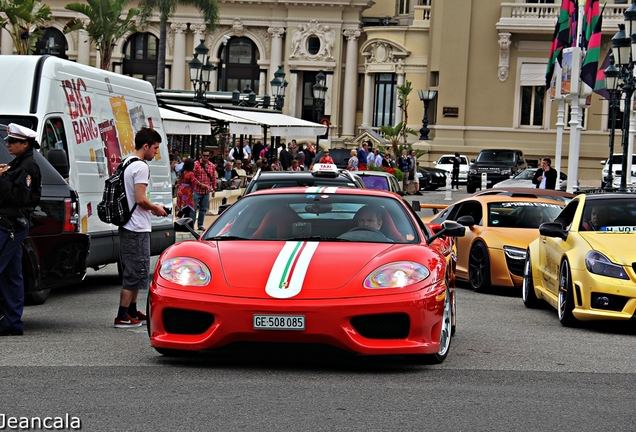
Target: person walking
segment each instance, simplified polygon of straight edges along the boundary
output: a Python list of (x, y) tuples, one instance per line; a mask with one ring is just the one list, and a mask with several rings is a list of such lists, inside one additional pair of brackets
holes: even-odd
[(459, 191), (459, 177), (461, 161), (460, 153), (456, 151), (452, 161), (451, 184), (451, 189), (455, 188)]
[(137, 301), (139, 289), (147, 289), (150, 259), (151, 215), (166, 217), (168, 212), (160, 205), (152, 203), (148, 197), (147, 190), (149, 185), (150, 175), (149, 167), (146, 162), (154, 159), (162, 139), (160, 134), (155, 129), (143, 127), (135, 136), (135, 150), (131, 156), (139, 159), (130, 163), (124, 173), (124, 184), (129, 208), (134, 208), (131, 218), (128, 222), (119, 228), (120, 261), (123, 277), (118, 312), (114, 322), (114, 328), (127, 328), (138, 327), (146, 323), (147, 316), (137, 309)]
[(402, 154), (398, 159), (398, 167), (403, 173), (402, 181), (402, 185), (404, 193), (408, 193), (409, 176), (410, 170), (411, 161), (408, 155), (408, 150), (403, 148)]
[(7, 126), (6, 145), (9, 153), (16, 157), (7, 164), (0, 164), (0, 296), (4, 303), (4, 315), (0, 320), (0, 336), (18, 336), (23, 335), (24, 282), (22, 272), (22, 244), (28, 233), (30, 226), (30, 216), (40, 201), (41, 191), (41, 176), (39, 167), (33, 156), (34, 149), (40, 148), (35, 131), (20, 125), (12, 123)]
[(410, 168), (411, 170), (409, 174), (409, 180), (413, 182), (414, 186), (414, 195), (422, 195), (419, 188), (418, 167), (417, 158), (415, 150), (411, 150), (410, 154), (411, 164)]
[(359, 163), (359, 161), (357, 157), (357, 153), (355, 149), (350, 150), (350, 157), (348, 161), (347, 170), (352, 171), (358, 171)]
[[(195, 204), (193, 188), (197, 186), (201, 187), (205, 189), (207, 185), (201, 185), (199, 181), (194, 174), (194, 160), (189, 158), (184, 163), (184, 164), (178, 186), (176, 208), (178, 217), (192, 217), (192, 221), (188, 224), (194, 229)], [(179, 225), (175, 224), (175, 228)]]
[(201, 159), (195, 162), (193, 171), (194, 175), (198, 181), (198, 184), (193, 185), (195, 207), (198, 211), (197, 225), (199, 230), (204, 230), (204, 224), (205, 216), (209, 207), (209, 203), (210, 195), (215, 196), (215, 191), (217, 187), (216, 172), (216, 167), (210, 160), (210, 149), (204, 149), (201, 155)]
[(359, 170), (365, 170), (367, 169), (367, 165), (368, 151), (369, 144), (367, 141), (363, 141), (362, 146), (357, 152), (357, 157), (359, 165)]
[(556, 188), (556, 184), (558, 175), (557, 171), (551, 167), (551, 159), (546, 157), (542, 159), (541, 167), (538, 168), (534, 175), (532, 179), (532, 183), (536, 185), (536, 188), (545, 189), (549, 189), (553, 190)]

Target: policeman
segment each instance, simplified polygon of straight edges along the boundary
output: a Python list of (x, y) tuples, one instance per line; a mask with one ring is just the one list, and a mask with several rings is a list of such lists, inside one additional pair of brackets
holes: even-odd
[(41, 191), (41, 176), (39, 168), (33, 156), (34, 149), (38, 149), (40, 145), (36, 140), (36, 132), (23, 126), (13, 123), (8, 125), (6, 143), (9, 153), (16, 157), (8, 164), (0, 164), (0, 297), (4, 302), (4, 315), (0, 323), (0, 336), (15, 336), (23, 334), (23, 323), (21, 319), (24, 305), (24, 283), (22, 273), (22, 249), (21, 244), (26, 237), (29, 230), (31, 213), (40, 201)]

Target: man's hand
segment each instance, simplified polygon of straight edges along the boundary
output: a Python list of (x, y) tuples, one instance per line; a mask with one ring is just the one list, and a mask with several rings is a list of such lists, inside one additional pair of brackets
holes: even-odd
[(153, 215), (158, 216), (163, 216), (163, 217), (167, 216), (167, 213), (162, 205), (156, 204), (155, 203), (153, 210), (151, 211)]

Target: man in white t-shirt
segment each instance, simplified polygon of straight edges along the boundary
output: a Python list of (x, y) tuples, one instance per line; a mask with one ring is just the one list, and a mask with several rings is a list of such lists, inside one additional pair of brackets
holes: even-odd
[(147, 194), (149, 183), (149, 168), (146, 162), (154, 158), (162, 139), (159, 133), (150, 128), (143, 128), (135, 135), (135, 150), (130, 157), (135, 157), (139, 159), (130, 163), (124, 171), (124, 182), (129, 208), (134, 209), (130, 220), (119, 229), (120, 255), (123, 277), (118, 313), (114, 323), (115, 328), (125, 328), (138, 327), (146, 323), (147, 316), (137, 309), (137, 300), (139, 289), (147, 288), (150, 258), (151, 215), (162, 216), (167, 216), (167, 212), (161, 205), (152, 203), (149, 199)]

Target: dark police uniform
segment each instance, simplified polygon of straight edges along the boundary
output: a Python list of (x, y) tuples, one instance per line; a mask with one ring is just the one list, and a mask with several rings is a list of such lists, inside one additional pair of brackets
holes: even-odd
[(22, 275), (22, 250), (21, 243), (26, 237), (29, 229), (31, 213), (39, 203), (41, 192), (41, 176), (38, 164), (33, 158), (32, 140), (31, 145), (8, 164), (9, 168), (0, 178), (0, 296), (3, 300), (4, 306), (4, 316), (0, 323), (0, 333), (11, 334), (22, 334), (23, 324), (21, 319), (24, 305), (24, 283)]

